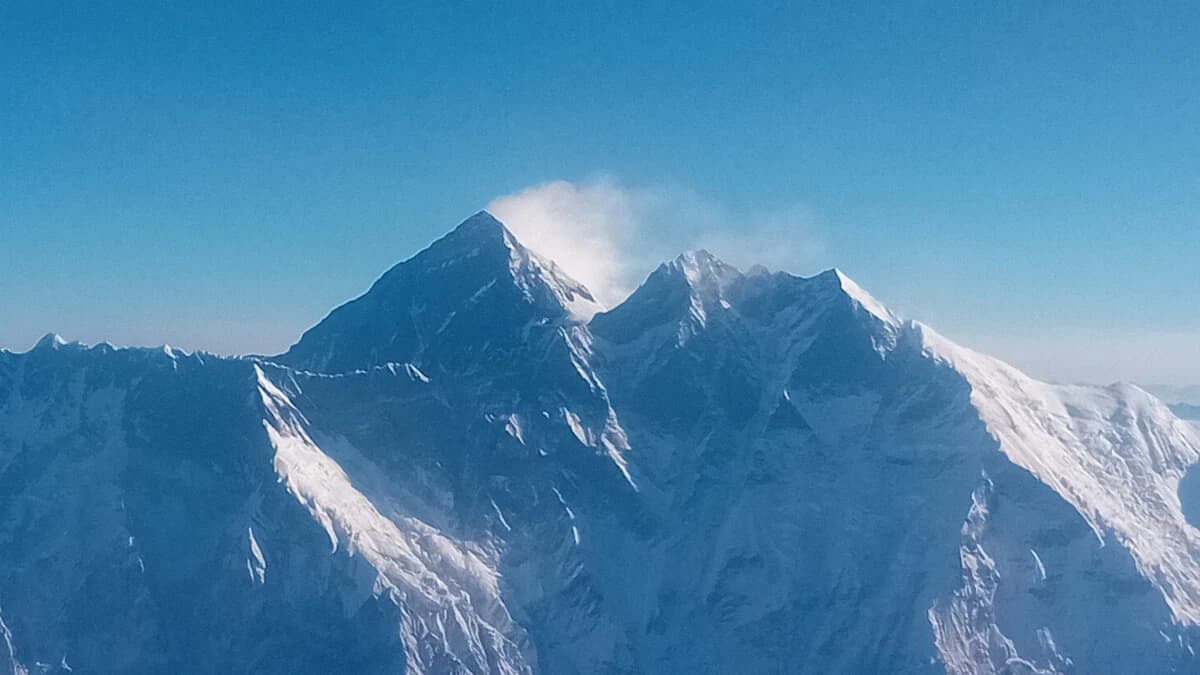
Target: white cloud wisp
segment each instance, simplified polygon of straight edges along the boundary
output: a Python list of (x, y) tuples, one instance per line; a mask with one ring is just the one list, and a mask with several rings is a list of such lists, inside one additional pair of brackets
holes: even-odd
[(736, 215), (690, 191), (668, 188), (629, 188), (607, 177), (577, 183), (561, 180), (539, 184), (495, 199), (486, 207), (526, 245), (559, 264), (567, 273), (586, 285), (603, 305), (612, 306), (624, 299), (656, 265), (688, 249), (703, 248), (743, 269), (755, 263), (789, 271), (810, 270), (825, 251), (812, 232), (812, 217), (804, 209), (794, 208), (747, 216)]

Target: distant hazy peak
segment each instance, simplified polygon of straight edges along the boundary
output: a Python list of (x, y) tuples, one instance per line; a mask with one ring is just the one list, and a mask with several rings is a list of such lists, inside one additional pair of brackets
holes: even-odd
[(53, 333), (48, 333), (38, 340), (33, 349), (35, 350), (56, 349), (69, 344), (59, 334)]
[(1168, 404), (1185, 404), (1193, 406), (1200, 406), (1200, 384), (1184, 385), (1147, 384), (1142, 387)]

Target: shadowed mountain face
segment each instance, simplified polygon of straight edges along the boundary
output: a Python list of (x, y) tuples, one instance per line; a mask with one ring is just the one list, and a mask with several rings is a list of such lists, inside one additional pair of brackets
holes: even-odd
[(282, 356), (258, 359), (70, 345), (49, 337), (25, 355), (0, 352), (0, 672), (151, 673), (645, 673), (710, 672), (1064, 673), (1195, 672), (1200, 603), (1200, 535), (1184, 517), (1194, 501), (1178, 485), (1200, 454), (1200, 434), (1140, 389), (1049, 386), (895, 316), (836, 269), (808, 279), (757, 269), (744, 273), (699, 250), (663, 264), (624, 303), (603, 313), (585, 289), (483, 212), (380, 278), (365, 295), (336, 309)]

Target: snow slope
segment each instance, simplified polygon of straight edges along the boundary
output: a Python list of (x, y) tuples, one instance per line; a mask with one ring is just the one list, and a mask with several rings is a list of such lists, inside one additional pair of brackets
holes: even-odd
[(1188, 475), (1200, 452), (1200, 433), (1136, 386), (1076, 387), (1045, 384), (894, 315), (839, 270), (804, 278), (757, 269), (744, 273), (699, 250), (662, 265), (623, 304), (602, 312), (582, 286), (529, 249), (484, 212), (384, 275), (366, 294), (333, 311), (282, 356), (243, 360), (159, 349), (88, 348), (49, 337), (27, 354), (0, 354), (0, 671), (139, 673), (225, 672), (598, 673), (744, 672), (849, 673), (1195, 673), (1200, 603), (1200, 553)]

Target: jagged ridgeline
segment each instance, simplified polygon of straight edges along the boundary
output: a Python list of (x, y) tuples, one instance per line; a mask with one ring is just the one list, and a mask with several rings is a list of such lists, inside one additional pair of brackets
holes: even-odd
[(584, 286), (524, 246), (491, 215), (482, 212), (380, 278), (367, 293), (334, 310), (284, 354), (267, 358), (231, 358), (173, 350), (88, 347), (49, 337), (25, 354), (0, 352), (0, 672), (27, 673), (1064, 673), (1200, 673), (1200, 533), (1186, 521), (1177, 486), (1200, 454), (1200, 433), (1135, 386), (1079, 387), (1045, 384), (894, 315), (836, 269), (807, 279), (757, 268), (744, 273), (700, 250), (662, 265), (619, 307), (601, 308)]

